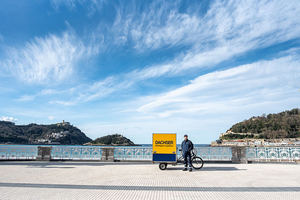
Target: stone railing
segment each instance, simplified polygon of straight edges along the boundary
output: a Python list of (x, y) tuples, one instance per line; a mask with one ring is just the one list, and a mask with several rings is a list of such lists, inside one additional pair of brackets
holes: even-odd
[[(107, 161), (152, 161), (152, 147), (150, 146), (142, 147), (144, 146), (136, 146), (124, 147), (118, 146), (114, 147), (92, 146), (83, 146), (61, 145), (48, 146), (28, 145), (0, 145), (0, 160), (84, 160)], [(291, 162), (300, 161), (300, 147), (195, 147), (194, 151), (198, 156), (202, 157), (204, 161), (223, 161), (237, 163), (260, 162)], [(177, 156), (180, 157), (181, 155), (179, 151), (177, 151)]]
[[(101, 160), (102, 158), (102, 149), (101, 147), (89, 146), (53, 146), (51, 152), (51, 160)], [(51, 148), (49, 147), (44, 147), (47, 148)]]
[(300, 148), (299, 146), (297, 147), (250, 147), (246, 148), (246, 155), (247, 161), (258, 162), (291, 162), (300, 161)]
[[(152, 159), (152, 147), (115, 147), (114, 150), (114, 159), (122, 161), (123, 160), (147, 160), (151, 161)], [(201, 156), (204, 160), (208, 161), (231, 161), (232, 155), (231, 148), (229, 147), (195, 147), (194, 151), (197, 155)], [(179, 157), (181, 156), (181, 152), (177, 148), (177, 156)]]
[(141, 147), (138, 146), (134, 147), (115, 147), (114, 150), (114, 160), (136, 160), (147, 160), (151, 161), (152, 159), (152, 147)]
[(38, 150), (37, 146), (31, 145), (0, 145), (0, 160), (34, 160), (36, 159), (38, 154)]
[(198, 155), (205, 161), (231, 161), (232, 159), (232, 148), (230, 147), (195, 147), (194, 150), (196, 155)]

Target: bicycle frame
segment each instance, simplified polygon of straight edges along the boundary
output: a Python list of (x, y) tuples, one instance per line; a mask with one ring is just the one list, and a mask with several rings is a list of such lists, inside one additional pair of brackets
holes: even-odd
[[(181, 152), (181, 156), (177, 159), (177, 163), (183, 163), (184, 162), (183, 153), (182, 155), (182, 150), (180, 149), (179, 151)], [(194, 150), (192, 150), (191, 153), (191, 159), (192, 159), (197, 156), (194, 152)]]

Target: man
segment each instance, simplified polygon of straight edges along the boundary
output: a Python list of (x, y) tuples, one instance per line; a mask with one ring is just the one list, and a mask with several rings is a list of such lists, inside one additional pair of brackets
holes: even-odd
[(191, 150), (193, 150), (193, 143), (189, 140), (188, 139), (188, 135), (184, 135), (184, 140), (181, 145), (182, 153), (184, 158), (184, 162), (185, 168), (184, 167), (183, 171), (187, 171), (187, 165), (189, 166), (189, 170), (190, 172), (192, 171), (191, 158)]

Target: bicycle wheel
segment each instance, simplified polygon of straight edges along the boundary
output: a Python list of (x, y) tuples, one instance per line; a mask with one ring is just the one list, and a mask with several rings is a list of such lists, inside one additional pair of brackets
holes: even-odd
[(196, 156), (192, 158), (192, 163), (191, 163), (193, 168), (196, 169), (201, 169), (203, 167), (204, 163), (204, 161), (202, 160), (203, 159), (197, 156)]

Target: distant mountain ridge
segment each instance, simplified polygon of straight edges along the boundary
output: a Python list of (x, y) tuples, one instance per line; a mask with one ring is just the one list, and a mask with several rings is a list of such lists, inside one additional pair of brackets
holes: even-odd
[(68, 122), (64, 122), (55, 124), (45, 125), (32, 124), (26, 125), (16, 125), (12, 122), (0, 121), (0, 144), (54, 144), (77, 145), (81, 145), (88, 142), (93, 141), (84, 134), (81, 130), (74, 126), (73, 126)]
[(235, 124), (228, 130), (224, 133), (220, 135), (220, 139), (228, 140), (235, 139), (243, 139), (247, 138), (262, 139), (269, 139), (292, 138), (296, 138), (300, 137), (300, 111), (299, 107), (294, 109), (282, 112), (276, 114), (272, 114), (264, 115), (256, 117), (252, 117), (249, 119), (239, 123)]

